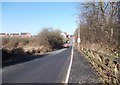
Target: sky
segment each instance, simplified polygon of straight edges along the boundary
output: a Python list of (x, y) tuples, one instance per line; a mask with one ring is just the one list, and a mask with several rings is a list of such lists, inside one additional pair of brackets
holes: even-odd
[(29, 32), (33, 35), (35, 35), (39, 33), (43, 28), (47, 27), (51, 27), (55, 29), (59, 29), (64, 32), (68, 32), (69, 34), (73, 34), (75, 30), (77, 27), (76, 18), (77, 20), (77, 14), (76, 16), (77, 10), (74, 8), (76, 7), (76, 3), (70, 2), (2, 2), (2, 32), (9, 33), (14, 33)]

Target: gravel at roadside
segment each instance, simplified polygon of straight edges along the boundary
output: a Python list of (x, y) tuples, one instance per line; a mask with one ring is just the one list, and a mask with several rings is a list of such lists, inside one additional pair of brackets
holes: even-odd
[(85, 60), (87, 59), (80, 55), (80, 53), (76, 50), (74, 50), (73, 59), (71, 70), (69, 79), (68, 83), (77, 83), (81, 84), (85, 83), (88, 84), (93, 83), (91, 84), (95, 83), (93, 84), (98, 83), (96, 84), (100, 83), (97, 76), (96, 75), (94, 70), (90, 64), (87, 60)]

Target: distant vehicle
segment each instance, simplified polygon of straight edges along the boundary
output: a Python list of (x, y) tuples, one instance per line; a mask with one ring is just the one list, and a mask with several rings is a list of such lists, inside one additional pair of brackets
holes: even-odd
[(66, 43), (62, 46), (65, 48), (69, 48), (69, 44), (67, 43)]

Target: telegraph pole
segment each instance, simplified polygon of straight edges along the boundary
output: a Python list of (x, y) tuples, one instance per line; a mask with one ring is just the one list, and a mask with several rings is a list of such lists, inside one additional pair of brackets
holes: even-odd
[(77, 40), (78, 46), (78, 50), (80, 50), (80, 41), (81, 43), (80, 36), (80, 31), (79, 24), (80, 20), (78, 19), (77, 18), (78, 26), (78, 36)]

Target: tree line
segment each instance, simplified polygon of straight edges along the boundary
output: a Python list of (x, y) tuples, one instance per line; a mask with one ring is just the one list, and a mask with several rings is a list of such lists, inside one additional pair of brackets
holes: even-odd
[[(101, 2), (95, 2), (94, 0), (91, 2), (85, 2), (78, 5), (77, 8), (79, 12), (78, 17), (79, 21), (79, 25), (78, 29), (77, 29), (76, 30), (74, 34), (75, 34), (76, 40), (77, 40), (78, 35), (79, 31), (78, 30), (79, 28), (80, 29), (81, 47), (84, 47), (89, 44), (92, 45), (98, 46), (99, 45), (100, 47), (110, 51), (111, 52), (115, 52), (119, 53), (120, 51), (120, 1), (118, 2), (105, 2), (102, 0), (99, 1)], [(87, 48), (91, 48), (93, 47), (89, 47)]]

